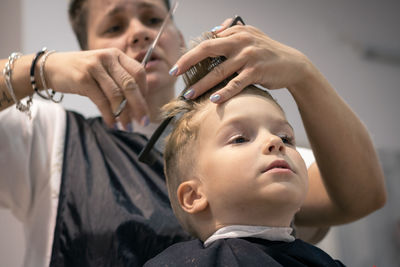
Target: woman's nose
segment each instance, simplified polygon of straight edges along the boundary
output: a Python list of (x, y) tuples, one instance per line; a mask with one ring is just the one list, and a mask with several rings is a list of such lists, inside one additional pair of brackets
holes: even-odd
[(140, 49), (147, 48), (152, 41), (153, 40), (154, 30), (150, 28), (143, 24), (140, 20), (135, 19), (130, 22), (129, 28), (129, 32), (128, 45), (135, 46), (136, 46)]
[(285, 149), (286, 149), (285, 145), (280, 137), (275, 135), (270, 135), (266, 140), (264, 144), (263, 151), (264, 154), (281, 153), (285, 153)]
[(150, 37), (146, 36), (143, 37), (137, 36), (133, 39), (132, 43), (135, 44), (140, 43), (138, 42), (143, 41), (147, 43), (150, 39)]

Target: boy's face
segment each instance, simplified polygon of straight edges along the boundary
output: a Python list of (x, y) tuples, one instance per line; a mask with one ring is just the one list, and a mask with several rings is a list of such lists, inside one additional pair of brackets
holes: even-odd
[[(111, 48), (117, 48), (121, 50), (131, 57), (141, 62), (147, 50), (155, 38), (168, 11), (163, 0), (88, 0), (88, 45), (89, 49)], [(168, 75), (168, 71), (181, 55), (182, 47), (184, 47), (184, 41), (179, 31), (171, 20), (166, 26), (154, 51), (151, 60), (146, 64), (146, 69), (149, 94), (160, 94), (160, 92), (152, 92), (151, 89), (160, 89), (173, 88), (175, 82), (175, 78)], [(165, 97), (169, 100), (170, 95), (166, 95), (161, 92), (161, 97)]]
[(196, 174), (200, 180), (212, 213), (218, 217), (221, 224), (252, 224), (278, 226), (289, 222), (304, 200), (308, 187), (308, 179), (307, 170), (304, 162), (294, 145), (294, 135), (292, 127), (288, 124), (283, 113), (272, 101), (261, 96), (246, 93), (237, 96), (222, 105), (208, 104), (200, 127), (198, 139), (198, 163), (196, 170)]

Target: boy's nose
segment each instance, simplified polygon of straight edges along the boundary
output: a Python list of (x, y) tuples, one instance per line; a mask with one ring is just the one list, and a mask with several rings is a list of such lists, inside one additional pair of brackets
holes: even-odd
[(279, 153), (284, 153), (286, 148), (282, 140), (279, 136), (271, 135), (273, 136), (268, 137), (264, 145), (263, 152), (264, 154)]

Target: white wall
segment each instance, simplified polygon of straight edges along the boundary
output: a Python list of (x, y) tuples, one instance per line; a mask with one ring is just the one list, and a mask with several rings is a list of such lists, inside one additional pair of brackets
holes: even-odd
[[(256, 0), (252, 1), (226, 0), (181, 0), (175, 16), (176, 22), (188, 40), (219, 24), (226, 18), (238, 14), (242, 16), (246, 23), (256, 26), (277, 40), (292, 46), (305, 53), (326, 76), (340, 94), (359, 116), (368, 128), (378, 149), (400, 150), (398, 135), (400, 131), (399, 117), (400, 113), (398, 102), (400, 98), (400, 64), (387, 60), (367, 60), (363, 54), (363, 49), (370, 47), (382, 52), (400, 56), (400, 35), (398, 29), (400, 19), (398, 15), (400, 5), (397, 0), (363, 0), (345, 1), (299, 0), (295, 1), (283, 0)], [(67, 12), (67, 1), (41, 0), (36, 1), (22, 0), (18, 1), (2, 0), (0, 7), (0, 21), (1, 39), (0, 56), (4, 58), (15, 49), (20, 49), (25, 53), (35, 53), (44, 46), (61, 51), (74, 50), (79, 49), (68, 25)], [(2, 226), (8, 224), (9, 228), (0, 231), (0, 266), (18, 266), (18, 259), (22, 256), (11, 256), (10, 252), (19, 248), (21, 244), (11, 244), (11, 235), (21, 239), (21, 234), (12, 229), (15, 224), (6, 212), (0, 212), (0, 222)], [(274, 93), (287, 112), (290, 122), (294, 125), (299, 143), (308, 144), (292, 98), (284, 91)], [(80, 111), (89, 116), (99, 114), (93, 104), (81, 97), (67, 96), (63, 103), (66, 107)], [(6, 15), (21, 22), (10, 25), (8, 20), (4, 20)], [(335, 246), (327, 246), (331, 253), (336, 254)], [(5, 43), (5, 36), (14, 43), (14, 46)], [(9, 260), (13, 257), (17, 260), (12, 265)]]

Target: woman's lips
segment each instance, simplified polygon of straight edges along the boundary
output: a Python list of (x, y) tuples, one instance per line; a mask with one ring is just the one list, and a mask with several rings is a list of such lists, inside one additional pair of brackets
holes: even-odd
[(153, 67), (159, 63), (160, 61), (160, 59), (156, 59), (157, 58), (153, 59), (150, 59), (147, 63), (145, 68), (148, 69)]
[[(147, 52), (147, 50), (144, 50), (140, 52), (133, 58), (139, 62), (142, 62)], [(157, 53), (158, 52), (153, 51), (153, 53), (152, 53), (149, 61), (148, 61), (146, 65), (151, 61), (159, 60), (160, 59)]]

